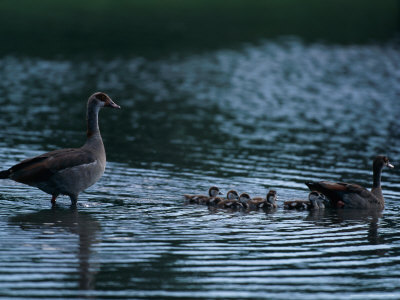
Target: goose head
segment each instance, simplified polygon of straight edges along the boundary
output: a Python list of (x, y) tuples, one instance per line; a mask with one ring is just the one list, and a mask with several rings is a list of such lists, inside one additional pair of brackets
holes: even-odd
[(275, 203), (277, 199), (277, 194), (275, 190), (270, 190), (267, 194), (266, 198), (268, 203), (272, 204), (276, 204)]
[(219, 188), (215, 186), (213, 186), (209, 188), (209, 196), (212, 197), (217, 197), (218, 195), (222, 195), (222, 192), (220, 192)]
[(242, 203), (249, 203), (247, 202), (251, 200), (251, 198), (248, 193), (242, 193), (239, 198), (239, 201)]
[(329, 202), (325, 195), (317, 191), (313, 191), (309, 193), (309, 200), (313, 208), (325, 208), (325, 207), (328, 203)]
[(379, 155), (380, 156), (376, 156), (373, 162), (373, 170), (376, 171), (380, 170), (384, 167), (393, 168), (395, 167), (390, 163), (388, 158), (387, 156), (383, 156)]
[(113, 108), (120, 109), (120, 106), (113, 102), (111, 98), (106, 94), (102, 92), (97, 92), (95, 93), (89, 97), (88, 104), (89, 105), (93, 105), (93, 106), (101, 108), (102, 107), (108, 107)]
[(227, 199), (230, 200), (237, 200), (239, 199), (239, 195), (238, 194), (235, 190), (232, 190), (228, 191), (227, 195)]

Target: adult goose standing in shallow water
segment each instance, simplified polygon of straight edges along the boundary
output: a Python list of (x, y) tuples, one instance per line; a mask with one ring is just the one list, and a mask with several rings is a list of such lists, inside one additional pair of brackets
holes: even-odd
[(386, 156), (376, 156), (373, 162), (373, 185), (371, 191), (369, 191), (363, 187), (358, 185), (339, 182), (337, 183), (327, 181), (313, 182), (307, 182), (305, 183), (311, 191), (318, 191), (325, 195), (330, 201), (330, 206), (337, 208), (351, 208), (374, 209), (384, 209), (384, 200), (381, 187), (381, 172), (384, 167), (394, 168), (394, 167)]
[(79, 193), (97, 182), (103, 174), (106, 166), (106, 155), (98, 124), (98, 114), (101, 107), (121, 108), (104, 93), (98, 92), (89, 97), (87, 104), (87, 139), (85, 144), (79, 148), (72, 148), (56, 150), (31, 158), (24, 160), (8, 169), (0, 172), (0, 179), (9, 179), (32, 186), (36, 187), (47, 193), (52, 195), (51, 203), (54, 205), (57, 197), (61, 194), (70, 196), (72, 205), (76, 205)]

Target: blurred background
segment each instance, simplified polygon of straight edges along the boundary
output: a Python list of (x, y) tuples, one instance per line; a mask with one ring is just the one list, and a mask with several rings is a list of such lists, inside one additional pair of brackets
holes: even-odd
[[(23, 159), (56, 149), (82, 146), (86, 136), (86, 100), (95, 91), (106, 91), (122, 110), (101, 110), (99, 123), (107, 154), (107, 169), (99, 182), (80, 195), (77, 210), (69, 209), (69, 197), (58, 197), (58, 207), (50, 208), (50, 197), (39, 190), (7, 180), (0, 180), (0, 298), (187, 299), (399, 299), (400, 255), (400, 172), (400, 0), (285, 0), (267, 1), (245, 0), (145, 0), (141, 1), (79, 0), (0, 0), (0, 165), (3, 170)], [(369, 188), (372, 184), (371, 163), (376, 154), (386, 154), (397, 168), (383, 171), (382, 183), (386, 204), (384, 212), (332, 210), (310, 211), (286, 211), (282, 209), (284, 200), (307, 199), (306, 180), (325, 180), (354, 182)], [(246, 212), (210, 209), (200, 205), (185, 205), (182, 195), (188, 193), (205, 194), (211, 185), (218, 185), (223, 192), (232, 189), (264, 197), (269, 189), (277, 190), (279, 208), (275, 211)]]
[(39, 1), (19, 0), (17, 6), (14, 1), (4, 0), (0, 2), (0, 34), (1, 54), (13, 53), (34, 55), (43, 57), (48, 56), (85, 54), (112, 55), (135, 55), (158, 56), (174, 51), (198, 51), (236, 45), (284, 35), (296, 35), (308, 42), (319, 41), (342, 43), (352, 43), (376, 41), (384, 41), (394, 37), (399, 31), (399, 0), (380, 1), (376, 0), (361, 1), (329, 0), (325, 1), (311, 0), (304, 1), (288, 0), (272, 0), (268, 1), (248, 0), (216, 1), (154, 0), (121, 0), (117, 1), (103, 0)]

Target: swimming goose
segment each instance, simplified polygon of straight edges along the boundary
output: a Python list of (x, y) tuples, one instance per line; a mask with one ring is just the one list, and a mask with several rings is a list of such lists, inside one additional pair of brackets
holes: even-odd
[(209, 187), (208, 196), (204, 195), (189, 195), (187, 194), (183, 195), (186, 201), (190, 202), (188, 203), (204, 204), (208, 204), (208, 202), (212, 199), (216, 198), (218, 195), (222, 195), (218, 187), (214, 186)]
[(97, 92), (90, 96), (87, 103), (87, 139), (85, 144), (79, 148), (71, 148), (52, 151), (32, 158), (26, 159), (6, 170), (0, 172), (0, 179), (9, 179), (35, 187), (53, 196), (51, 202), (54, 206), (56, 199), (60, 194), (69, 196), (71, 200), (71, 205), (76, 205), (79, 193), (94, 184), (100, 179), (104, 172), (106, 164), (106, 156), (104, 147), (98, 125), (98, 115), (99, 111), (102, 107), (121, 108), (111, 100), (109, 96), (101, 92)]
[(365, 188), (359, 185), (339, 182), (337, 183), (327, 181), (313, 182), (306, 182), (305, 184), (313, 191), (315, 190), (320, 192), (326, 196), (330, 201), (331, 207), (339, 208), (384, 209), (384, 200), (381, 187), (381, 172), (384, 167), (394, 168), (394, 167), (386, 156), (376, 156), (373, 162), (373, 185), (371, 191), (369, 191)]

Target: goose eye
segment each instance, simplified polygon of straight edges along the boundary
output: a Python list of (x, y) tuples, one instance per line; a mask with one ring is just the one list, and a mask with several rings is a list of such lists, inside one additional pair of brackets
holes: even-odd
[(98, 94), (97, 97), (97, 99), (103, 102), (107, 102), (107, 96), (104, 94)]

